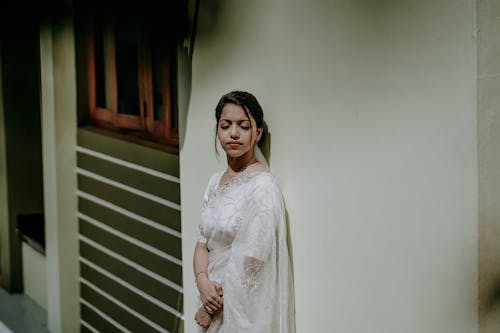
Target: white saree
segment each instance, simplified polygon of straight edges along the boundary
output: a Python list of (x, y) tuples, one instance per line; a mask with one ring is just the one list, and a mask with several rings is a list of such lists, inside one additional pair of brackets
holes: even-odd
[(276, 179), (270, 172), (259, 172), (240, 175), (219, 187), (219, 182), (223, 172), (212, 174), (205, 192), (199, 229), (200, 233), (198, 241), (206, 243), (209, 250), (209, 263), (208, 272), (209, 278), (222, 284), (224, 304), (223, 309), (215, 315), (209, 328), (205, 330), (200, 327), (200, 332), (209, 333), (295, 333), (293, 282), (287, 243), (285, 215), (283, 199)]

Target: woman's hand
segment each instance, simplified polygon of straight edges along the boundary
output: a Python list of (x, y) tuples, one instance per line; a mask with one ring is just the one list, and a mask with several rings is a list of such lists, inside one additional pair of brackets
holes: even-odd
[(210, 314), (212, 314), (223, 307), (223, 291), (222, 287), (219, 283), (209, 280), (207, 274), (201, 274), (196, 278), (197, 287), (200, 293), (201, 300), (203, 304), (204, 310)]
[(205, 311), (203, 307), (200, 307), (195, 315), (195, 317), (194, 318), (198, 325), (199, 325), (206, 329), (207, 328), (210, 326), (212, 320), (212, 316)]

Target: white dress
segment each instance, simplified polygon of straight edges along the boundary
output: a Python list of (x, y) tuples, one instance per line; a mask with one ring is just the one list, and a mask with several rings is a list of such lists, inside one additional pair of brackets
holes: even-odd
[(199, 229), (200, 233), (198, 241), (206, 243), (209, 251), (209, 261), (208, 272), (209, 278), (222, 284), (224, 305), (223, 310), (215, 316), (209, 328), (205, 330), (200, 327), (200, 332), (250, 333), (286, 333), (295, 332), (293, 283), (287, 243), (285, 213), (283, 199), (276, 179), (270, 172), (258, 172), (240, 175), (219, 187), (223, 172), (212, 174), (205, 192)]

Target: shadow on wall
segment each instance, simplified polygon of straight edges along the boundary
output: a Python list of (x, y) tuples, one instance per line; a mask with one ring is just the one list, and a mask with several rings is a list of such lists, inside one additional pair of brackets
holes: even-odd
[[(192, 59), (194, 51), (196, 47), (196, 38), (199, 31), (203, 31), (204, 36), (214, 33), (217, 27), (218, 21), (218, 14), (221, 8), (219, 0), (210, 0), (206, 1), (196, 0), (190, 3), (192, 7), (188, 8), (188, 33), (185, 40), (183, 41), (182, 50), (179, 54), (179, 72), (183, 74), (179, 76), (179, 137), (179, 149), (182, 150), (187, 126), (187, 122), (192, 88)], [(198, 14), (202, 11), (203, 15)]]
[(220, 0), (209, 0), (205, 1), (197, 0), (195, 5), (199, 6), (198, 10), (204, 14), (202, 15), (197, 15), (195, 24), (198, 31), (203, 31), (205, 35), (209, 35), (217, 30), (218, 20), (218, 16), (221, 9)]
[(500, 278), (498, 278), (492, 283), (492, 287), (490, 289), (491, 293), (483, 297), (485, 298), (482, 302), (480, 299), (479, 318), (479, 332), (490, 333), (499, 332), (500, 326)]
[(484, 303), (484, 309), (483, 314), (487, 315), (495, 310), (500, 308), (500, 277), (497, 277), (492, 286), (491, 290), (491, 294), (487, 296), (487, 298)]

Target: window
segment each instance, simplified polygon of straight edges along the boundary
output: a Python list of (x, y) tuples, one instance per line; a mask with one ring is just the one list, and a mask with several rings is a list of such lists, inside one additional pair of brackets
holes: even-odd
[(176, 76), (176, 38), (170, 25), (163, 24), (154, 16), (124, 15), (107, 18), (92, 19), (89, 24), (87, 45), (88, 71), (88, 100), (90, 120), (94, 124), (132, 137), (178, 147), (178, 120)]

